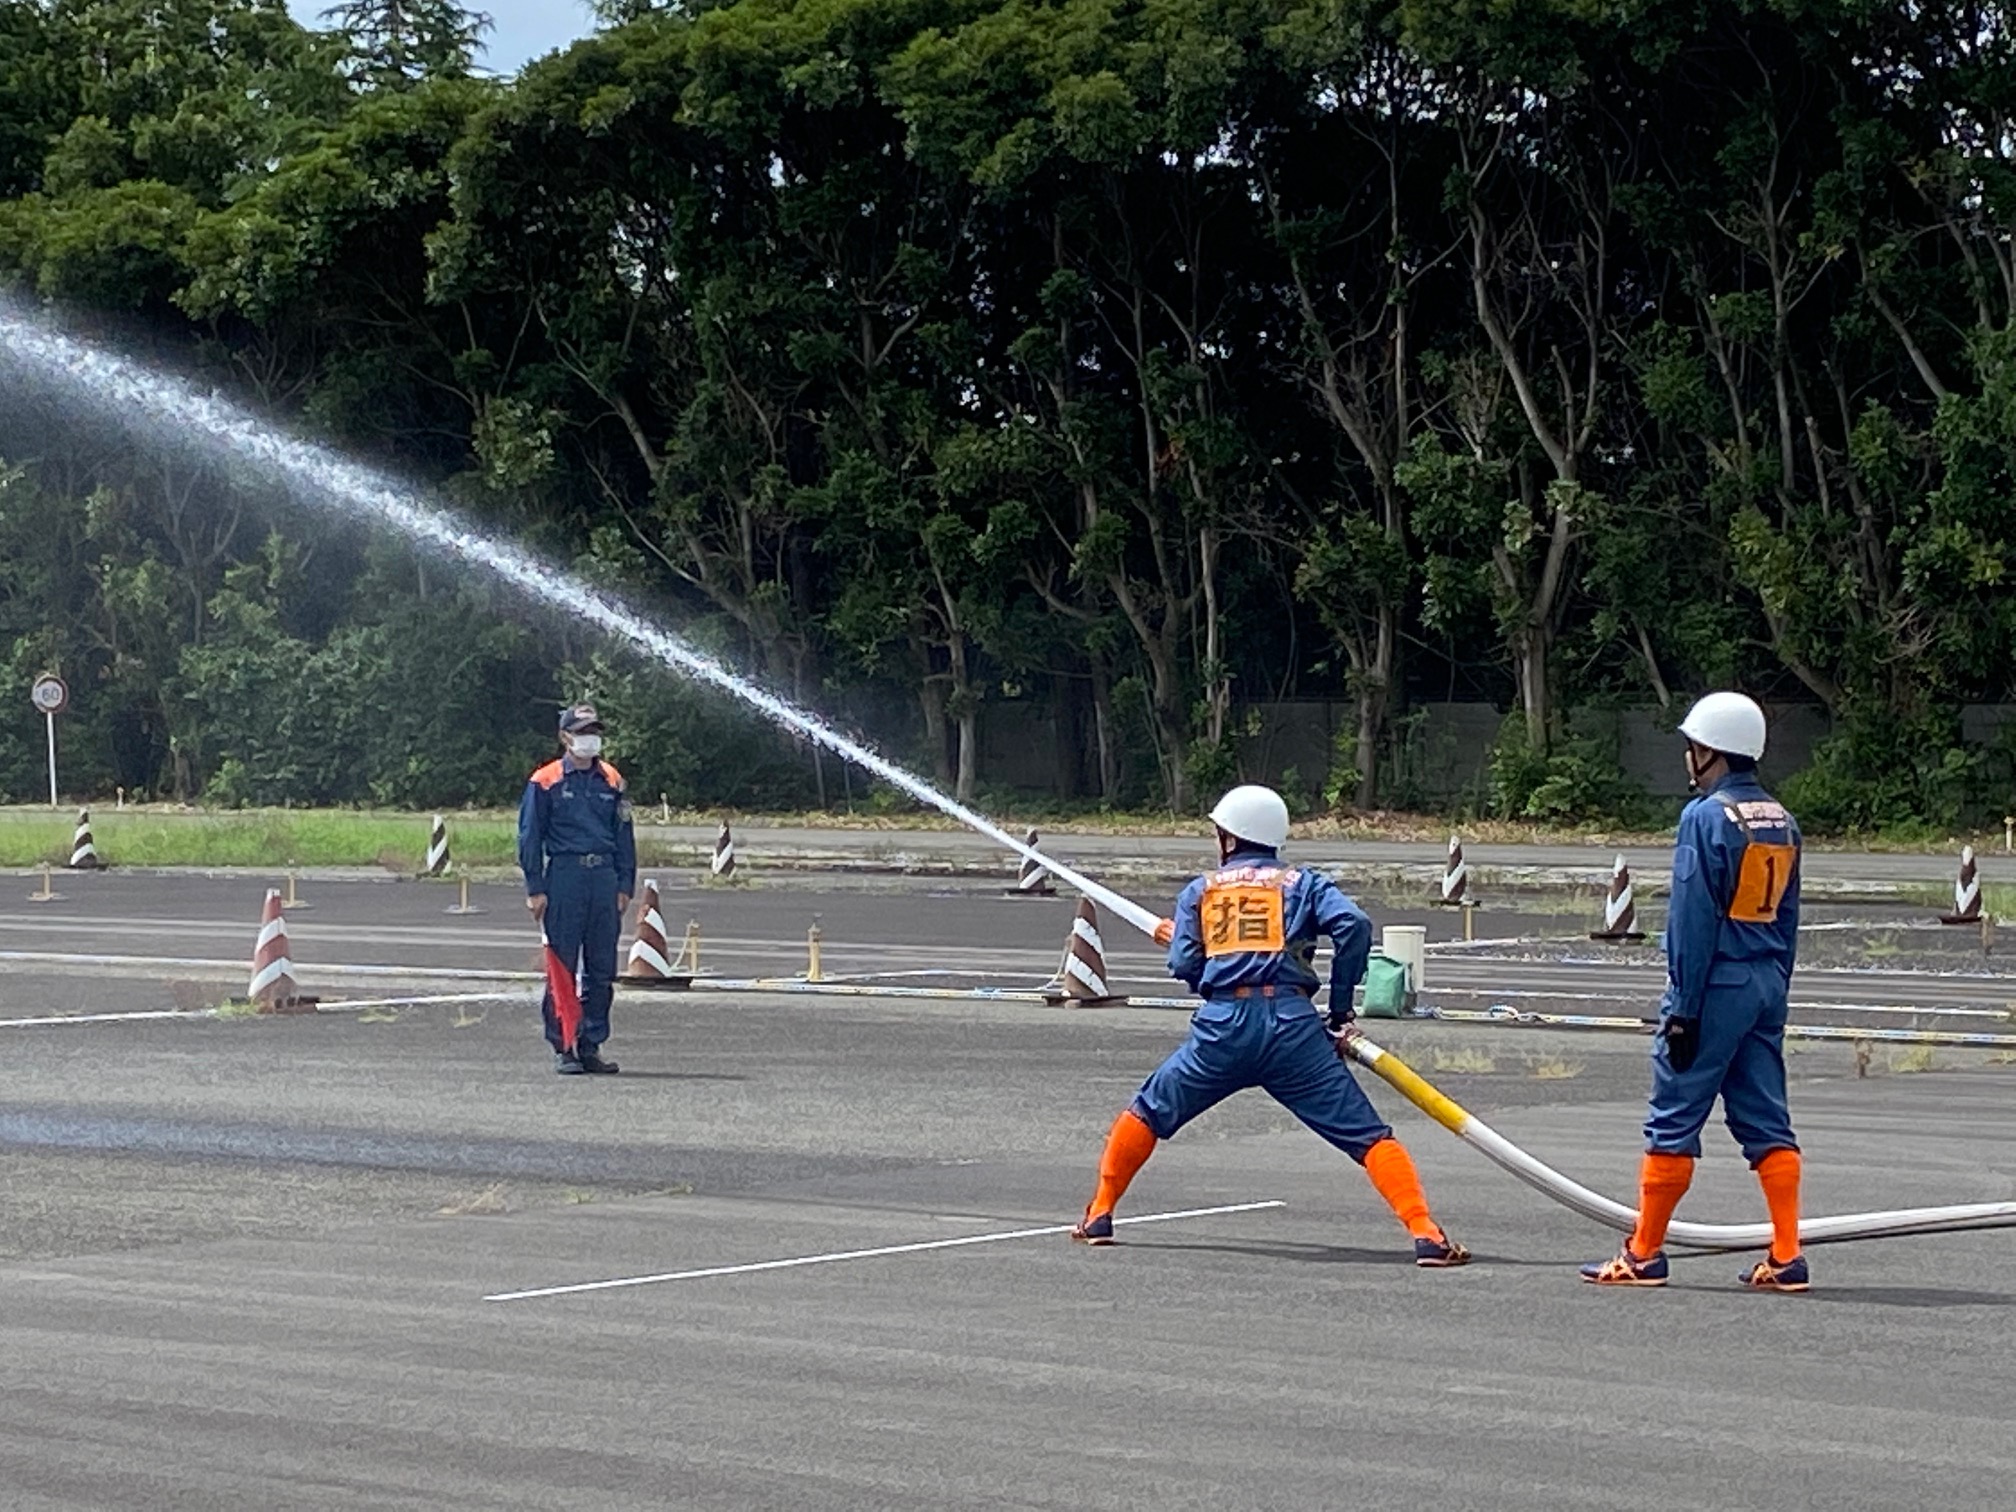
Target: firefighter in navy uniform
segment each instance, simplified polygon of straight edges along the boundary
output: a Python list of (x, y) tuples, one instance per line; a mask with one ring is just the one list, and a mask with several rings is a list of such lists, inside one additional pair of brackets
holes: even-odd
[[(1351, 1034), (1352, 996), (1370, 957), (1371, 924), (1364, 912), (1324, 876), (1284, 865), (1278, 854), (1290, 826), (1286, 804), (1272, 789), (1246, 785), (1229, 791), (1213, 811), (1222, 865), (1184, 888), (1171, 923), (1168, 963), (1171, 973), (1204, 998), (1184, 1044), (1150, 1077), (1111, 1128), (1095, 1196), (1071, 1237), (1091, 1245), (1113, 1244), (1113, 1209), (1158, 1142), (1236, 1091), (1260, 1086), (1321, 1137), (1359, 1163), (1413, 1238), (1416, 1264), (1431, 1269), (1463, 1265), (1471, 1256), (1434, 1221), (1410, 1157), (1378, 1115), (1341, 1057), (1338, 1037)], [(1328, 1023), (1312, 1001), (1322, 983), (1310, 964), (1320, 936), (1333, 941)]]
[(1719, 1096), (1727, 1125), (1756, 1174), (1769, 1207), (1773, 1239), (1768, 1255), (1741, 1275), (1745, 1285), (1763, 1291), (1804, 1292), (1810, 1281), (1798, 1231), (1802, 1158), (1789, 1116), (1783, 1045), (1799, 918), (1801, 836), (1795, 820), (1760, 784), (1755, 769), (1766, 743), (1766, 717), (1755, 701), (1735, 692), (1716, 692), (1701, 698), (1681, 723), (1689, 787), (1702, 794), (1683, 811), (1677, 832), (1666, 943), (1669, 977), (1655, 1046), (1637, 1226), (1616, 1257), (1582, 1267), (1583, 1279), (1598, 1285), (1663, 1286), (1669, 1277), (1663, 1243), (1672, 1214), (1688, 1187), (1701, 1149), (1700, 1134)]
[(520, 805), (518, 850), (531, 912), (559, 960), (579, 969), (581, 1020), (575, 1048), (567, 1049), (550, 988), (542, 1005), (545, 1033), (562, 1075), (615, 1074), (619, 1066), (599, 1053), (607, 1038), (622, 922), (635, 886), (636, 858), (631, 806), (621, 773), (601, 756), (603, 726), (593, 705), (581, 704), (562, 711), (559, 723), (562, 756), (532, 773)]

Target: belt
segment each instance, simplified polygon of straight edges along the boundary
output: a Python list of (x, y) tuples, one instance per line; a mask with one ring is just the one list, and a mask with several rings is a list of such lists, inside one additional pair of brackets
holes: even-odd
[(585, 868), (594, 868), (613, 864), (613, 856), (607, 853), (587, 853), (577, 855), (561, 854), (552, 856), (550, 860), (552, 864), (575, 864)]
[(1272, 998), (1277, 996), (1278, 989), (1274, 983), (1255, 986), (1243, 986), (1233, 989), (1231, 995), (1236, 999), (1248, 999), (1253, 997)]

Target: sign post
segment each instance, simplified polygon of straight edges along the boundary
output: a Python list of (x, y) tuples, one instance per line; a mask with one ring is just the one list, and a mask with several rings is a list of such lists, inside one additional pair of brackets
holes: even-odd
[(47, 752), (50, 808), (59, 808), (56, 756), (56, 716), (66, 710), (69, 697), (67, 687), (62, 679), (52, 674), (45, 674), (35, 680), (31, 690), (31, 698), (34, 705), (45, 717), (47, 736)]

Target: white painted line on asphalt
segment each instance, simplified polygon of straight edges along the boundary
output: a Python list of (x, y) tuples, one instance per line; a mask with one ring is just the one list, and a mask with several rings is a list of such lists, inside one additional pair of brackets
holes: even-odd
[[(524, 989), (425, 996), (336, 1000), (319, 1004), (316, 1012), (340, 1014), (357, 1010), (519, 1000), (531, 1000), (537, 994)], [(89, 1024), (135, 1021), (215, 1018), (219, 1011), (214, 1008), (143, 1010), (18, 1018), (0, 1018), (0, 1028)]]
[(505, 1001), (533, 1001), (541, 996), (542, 989), (534, 987), (493, 991), (368, 999), (342, 999), (326, 1000), (317, 1004), (316, 1013), (337, 1014), (364, 1009), (395, 1008)]
[[(321, 976), (364, 976), (394, 978), (489, 981), (541, 981), (539, 972), (369, 964), (330, 964), (297, 962), (294, 969), (297, 979)], [(171, 957), (0, 950), (0, 964), (37, 964), (126, 967), (134, 966), (245, 972), (245, 961)]]
[(0, 1028), (57, 1025), (102, 1023), (135, 1020), (199, 1019), (214, 1017), (215, 1009), (155, 1010), (0, 1019)]
[[(486, 1296), (483, 1301), (504, 1302), (551, 1297), (662, 1283), (777, 1270), (1065, 1234), (1071, 1231), (1071, 1223), (919, 1242), (682, 1271), (523, 1290)], [(1169, 1222), (1282, 1207), (1286, 1202), (1276, 1199), (1143, 1215), (1115, 1219), (1116, 1226)]]

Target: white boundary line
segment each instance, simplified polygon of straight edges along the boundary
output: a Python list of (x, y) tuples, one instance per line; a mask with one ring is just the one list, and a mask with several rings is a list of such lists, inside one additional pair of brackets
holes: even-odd
[(204, 1008), (191, 1010), (173, 1009), (70, 1015), (58, 1015), (24, 1018), (0, 1018), (0, 1028), (73, 1024), (84, 1024), (139, 1020), (204, 1019), (216, 1016), (214, 1009)]
[[(871, 1248), (532, 1289), (488, 1295), (482, 1299), (488, 1302), (504, 1302), (560, 1296), (661, 1283), (768, 1271), (985, 1244), (1068, 1233), (1074, 1225), (1062, 1224)], [(1115, 1226), (1175, 1221), (1283, 1207), (1286, 1202), (1276, 1199), (1151, 1214), (1115, 1219)]]
[[(500, 991), (391, 998), (334, 1000), (318, 1004), (316, 1013), (339, 1014), (357, 1010), (532, 999), (536, 994), (526, 989), (508, 989)], [(0, 1019), (0, 1028), (48, 1026), (154, 1020), (211, 1019), (220, 1016), (216, 1008), (145, 1010)]]
[[(299, 962), (293, 964), (296, 978), (311, 977), (353, 976), (424, 980), (513, 981), (537, 982), (544, 979), (536, 972), (498, 969), (494, 970), (370, 964), (330, 964)], [(36, 964), (135, 967), (228, 971), (236, 975), (248, 971), (248, 962), (201, 958), (0, 950), (0, 964)]]

